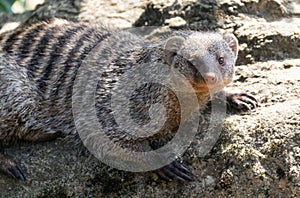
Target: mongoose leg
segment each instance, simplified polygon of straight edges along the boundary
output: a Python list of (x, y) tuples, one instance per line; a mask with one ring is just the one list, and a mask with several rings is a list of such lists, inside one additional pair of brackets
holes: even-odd
[[(0, 172), (1, 172), (15, 179), (19, 179), (23, 181), (26, 180), (25, 174), (24, 173), (20, 166), (14, 158), (14, 157), (0, 153)], [(59, 132), (55, 133), (46, 133), (40, 132), (38, 133), (34, 134), (36, 135), (29, 134), (23, 138), (24, 140), (34, 142), (40, 142), (49, 141), (54, 139), (62, 135), (63, 134)]]
[(250, 111), (258, 106), (258, 102), (256, 98), (252, 95), (247, 93), (226, 93), (226, 100), (229, 107), (239, 110), (248, 110)]
[(192, 181), (193, 179), (193, 175), (191, 171), (178, 161), (174, 161), (174, 162), (160, 169), (156, 172), (161, 178), (167, 181), (171, 181), (176, 180), (183, 182), (188, 181)]
[[(40, 96), (37, 88), (32, 79), (29, 78), (25, 67), (20, 66), (12, 57), (5, 55), (0, 52), (0, 60), (2, 61), (0, 65), (0, 98), (1, 102), (0, 107), (0, 146), (3, 143), (9, 143), (18, 140), (24, 140), (32, 142), (38, 142), (51, 140), (59, 136), (62, 133), (57, 133), (51, 129), (51, 125), (44, 123), (38, 118), (36, 116), (43, 108), (38, 109)], [(0, 171), (16, 179), (26, 180), (26, 178), (22, 170), (13, 157), (0, 153)]]
[(0, 154), (0, 171), (9, 176), (13, 178), (23, 180), (23, 181), (27, 179), (26, 178), (23, 172), (18, 164), (14, 158), (10, 156), (2, 154)]

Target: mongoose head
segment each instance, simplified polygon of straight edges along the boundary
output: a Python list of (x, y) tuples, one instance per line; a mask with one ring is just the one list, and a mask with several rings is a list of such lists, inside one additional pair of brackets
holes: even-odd
[(222, 35), (217, 33), (207, 32), (209, 33), (197, 32), (193, 32), (184, 36), (174, 36), (167, 40), (165, 47), (165, 61), (171, 66), (178, 69), (191, 83), (196, 91), (207, 91), (208, 89), (211, 91), (218, 91), (231, 82), (234, 74), (234, 67), (238, 52), (238, 41), (233, 34)]

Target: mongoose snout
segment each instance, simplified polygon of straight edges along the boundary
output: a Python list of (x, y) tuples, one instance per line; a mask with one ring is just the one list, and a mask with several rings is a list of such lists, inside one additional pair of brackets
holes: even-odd
[(210, 73), (205, 73), (203, 77), (204, 77), (205, 80), (208, 85), (213, 85), (217, 82), (217, 78), (215, 73), (209, 72)]

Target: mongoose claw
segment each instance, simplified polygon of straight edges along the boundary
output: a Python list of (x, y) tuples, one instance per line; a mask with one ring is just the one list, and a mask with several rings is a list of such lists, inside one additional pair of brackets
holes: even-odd
[(227, 103), (229, 106), (230, 107), (234, 108), (238, 110), (243, 110), (245, 109), (250, 111), (258, 106), (258, 102), (256, 98), (252, 95), (247, 93), (234, 93), (232, 94), (227, 94), (226, 99), (227, 99)]
[(174, 162), (158, 170), (157, 173), (161, 178), (167, 181), (170, 181), (177, 180), (181, 182), (190, 181), (194, 180), (193, 177), (193, 175), (189, 169), (184, 166), (184, 165), (177, 161), (174, 161)]
[(26, 178), (23, 172), (20, 167), (12, 157), (7, 155), (1, 155), (0, 153), (0, 171), (15, 179), (19, 179), (23, 181), (27, 179)]

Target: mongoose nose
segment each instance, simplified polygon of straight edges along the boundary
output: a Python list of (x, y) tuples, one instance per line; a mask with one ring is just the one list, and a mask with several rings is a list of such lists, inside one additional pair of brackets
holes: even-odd
[(204, 76), (204, 78), (207, 84), (210, 85), (215, 84), (217, 80), (216, 75), (213, 73), (206, 73)]

